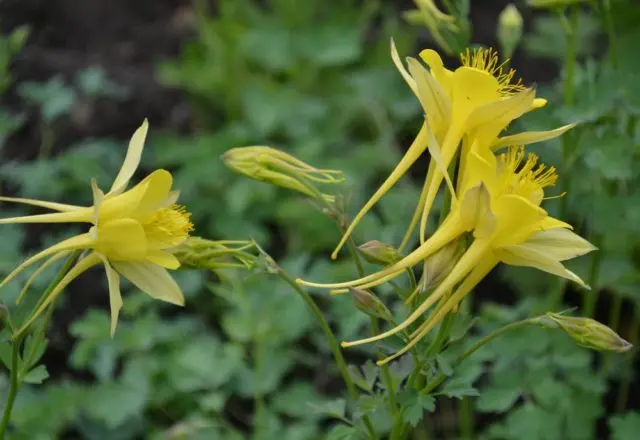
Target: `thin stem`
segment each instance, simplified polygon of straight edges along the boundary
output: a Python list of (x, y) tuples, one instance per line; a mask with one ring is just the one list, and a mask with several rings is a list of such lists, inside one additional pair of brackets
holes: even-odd
[[(277, 275), (290, 286), (305, 302), (318, 321), (329, 343), (330, 348), (333, 354), (350, 396), (356, 402), (359, 395), (347, 369), (347, 366), (339, 345), (331, 329), (322, 312), (308, 293), (298, 285), (292, 277), (281, 268), (278, 268)], [(363, 421), (372, 439), (378, 438), (368, 416), (364, 415)]]
[(470, 440), (474, 438), (474, 426), (473, 401), (467, 397), (462, 399), (459, 403), (458, 413), (460, 429), (461, 439)]
[[(384, 384), (388, 392), (390, 414), (394, 417), (396, 416), (398, 409), (396, 399), (395, 389), (392, 377), (390, 373), (388, 365), (384, 365), (380, 366), (381, 377)], [(380, 330), (378, 324), (378, 319), (374, 316), (370, 317), (371, 324), (371, 328), (374, 335), (380, 334)], [(383, 359), (385, 357), (384, 353), (380, 350), (378, 350), (377, 355), (379, 359)]]
[(9, 424), (13, 407), (20, 385), (18, 378), (18, 370), (19, 352), (23, 337), (20, 337), (13, 341), (12, 351), (9, 394), (5, 405), (4, 412), (0, 425), (0, 440), (4, 440), (6, 431)]
[[(482, 338), (464, 352), (458, 359), (457, 364), (459, 364), (465, 360), (483, 346), (499, 336), (515, 329), (538, 323), (540, 317), (536, 317), (514, 322), (494, 331), (488, 335)], [(428, 394), (445, 380), (446, 376), (442, 373), (441, 373), (429, 383), (421, 392), (421, 394)]]
[(636, 304), (630, 326), (629, 341), (634, 347), (632, 352), (627, 360), (627, 362), (622, 381), (620, 383), (618, 389), (616, 403), (616, 411), (621, 412), (626, 409), (631, 381), (631, 377), (634, 370), (633, 366), (638, 352), (638, 336), (640, 333), (640, 305)]
[(617, 49), (617, 45), (616, 40), (613, 20), (611, 12), (610, 0), (602, 0), (601, 4), (603, 15), (604, 26), (606, 30), (609, 42), (612, 66), (617, 70), (618, 64)]
[[(613, 296), (608, 318), (607, 325), (614, 331), (618, 332), (619, 328), (622, 310), (622, 296), (614, 293)], [(611, 363), (613, 359), (611, 353), (604, 353), (603, 355), (602, 362), (600, 366), (599, 373), (601, 376), (605, 376), (608, 372), (611, 366)]]

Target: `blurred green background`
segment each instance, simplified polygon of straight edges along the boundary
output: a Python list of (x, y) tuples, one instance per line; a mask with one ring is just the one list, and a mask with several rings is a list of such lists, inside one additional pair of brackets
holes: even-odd
[[(104, 188), (113, 178), (124, 156), (128, 138), (146, 116), (152, 125), (140, 172), (162, 167), (171, 170), (200, 235), (214, 239), (256, 239), (292, 274), (314, 280), (349, 279), (354, 272), (348, 261), (329, 262), (328, 254), (339, 238), (334, 224), (301, 196), (234, 175), (218, 159), (229, 148), (254, 144), (275, 146), (319, 167), (343, 170), (349, 180), (344, 188), (354, 214), (400, 158), (420, 126), (421, 109), (395, 69), (389, 55), (389, 39), (393, 36), (402, 56), (414, 56), (421, 48), (436, 47), (426, 27), (406, 22), (402, 13), (414, 7), (410, 1), (357, 0), (192, 0), (58, 0), (6, 0), (0, 3), (0, 143), (2, 150), (0, 174), (3, 194), (73, 203), (90, 203), (89, 180), (94, 176)], [(188, 299), (184, 310), (161, 304), (129, 288), (116, 338), (110, 339), (106, 282), (97, 270), (75, 280), (57, 306), (43, 363), (17, 398), (11, 439), (265, 439), (296, 440), (357, 438), (335, 427), (344, 411), (343, 386), (332, 364), (329, 349), (304, 303), (284, 285), (259, 273), (226, 271), (222, 277), (189, 270), (176, 275)], [(530, 9), (524, 2), (516, 2), (525, 22), (524, 37), (511, 62), (527, 85), (534, 83), (550, 105), (518, 122), (518, 129), (547, 129), (578, 120), (584, 123), (574, 136), (575, 148), (563, 160), (560, 140), (532, 147), (546, 162), (559, 167), (568, 197), (547, 204), (602, 248), (597, 257), (583, 257), (572, 267), (590, 282), (598, 296), (594, 316), (634, 343), (638, 341), (639, 321), (640, 168), (638, 115), (640, 111), (640, 6), (636, 1), (611, 1), (616, 39), (612, 46), (600, 13), (586, 5), (579, 7), (578, 64), (572, 79), (574, 97), (566, 99), (564, 25), (554, 12)], [(465, 364), (456, 397), (464, 397), (466, 388), (480, 389), (481, 398), (438, 399), (438, 411), (426, 419), (433, 438), (636, 440), (640, 431), (640, 391), (635, 354), (602, 358), (571, 344), (563, 335), (529, 329), (499, 341)], [(482, 318), (478, 332), (549, 309), (548, 292), (559, 287), (553, 277), (530, 270), (509, 268), (492, 273), (477, 289), (471, 310)], [(355, 236), (358, 243), (374, 239), (398, 244), (409, 221), (427, 161), (421, 161), (362, 223)], [(31, 253), (77, 231), (55, 226), (0, 227), (0, 271), (5, 274)], [(497, 18), (507, 1), (455, 1), (463, 27), (451, 42), (496, 45)], [(318, 292), (317, 298), (340, 339), (360, 336), (368, 319), (346, 296), (329, 298)], [(364, 414), (377, 414), (376, 423), (388, 423), (370, 384), (371, 393), (356, 408)], [(373, 357), (371, 346), (346, 351), (347, 359), (358, 365)], [(2, 291), (2, 303), (12, 306), (22, 284), (13, 282)], [(566, 286), (565, 305), (582, 307), (584, 293)], [(471, 428), (458, 422), (462, 403), (476, 407)], [(32, 212), (3, 203), (3, 216)], [(391, 370), (399, 383), (407, 374), (398, 363)], [(365, 385), (375, 374), (375, 366), (365, 364)], [(50, 277), (43, 276), (34, 287), (42, 289)], [(6, 362), (6, 343), (0, 356)], [(0, 383), (6, 390), (6, 373)]]

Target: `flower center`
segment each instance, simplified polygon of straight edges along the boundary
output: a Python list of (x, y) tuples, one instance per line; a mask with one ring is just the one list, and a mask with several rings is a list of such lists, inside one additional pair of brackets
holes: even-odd
[(506, 97), (525, 89), (520, 78), (514, 84), (512, 81), (516, 73), (515, 69), (510, 69), (505, 72), (505, 68), (509, 58), (500, 63), (498, 52), (491, 48), (487, 49), (475, 49), (472, 51), (469, 49), (459, 55), (463, 66), (477, 69), (488, 73), (496, 78), (500, 86), (500, 92), (501, 96)]
[(176, 246), (182, 243), (189, 236), (189, 232), (193, 231), (193, 225), (190, 220), (191, 215), (184, 206), (174, 204), (170, 206), (156, 211), (142, 222), (148, 242), (151, 247), (164, 249)]
[(527, 198), (539, 204), (542, 200), (543, 192), (543, 188), (555, 185), (558, 177), (555, 167), (548, 167), (543, 164), (538, 163), (539, 157), (532, 153), (528, 154), (525, 161), (525, 151), (523, 146), (517, 147), (511, 147), (508, 152), (499, 156), (499, 173), (503, 180), (503, 191), (506, 193), (514, 193)]

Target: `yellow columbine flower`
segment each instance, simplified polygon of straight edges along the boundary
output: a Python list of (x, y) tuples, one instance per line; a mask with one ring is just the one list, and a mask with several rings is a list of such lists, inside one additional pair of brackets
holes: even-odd
[[(460, 187), (461, 197), (453, 203), (452, 209), (443, 223), (431, 237), (414, 251), (398, 262), (374, 274), (349, 282), (329, 284), (318, 284), (298, 280), (302, 285), (336, 289), (336, 293), (343, 293), (348, 287), (363, 289), (374, 287), (399, 275), (405, 270), (421, 262), (467, 231), (472, 231), (474, 241), (431, 295), (400, 325), (380, 335), (342, 345), (349, 346), (380, 340), (405, 329), (428, 311), (438, 300), (442, 300), (434, 313), (413, 333), (407, 346), (384, 362), (388, 361), (406, 352), (434, 327), (445, 315), (455, 307), (488, 272), (500, 262), (518, 266), (530, 266), (574, 281), (587, 287), (577, 275), (565, 268), (561, 262), (585, 254), (597, 248), (571, 231), (571, 226), (550, 216), (539, 206), (544, 198), (543, 188), (555, 184), (557, 177), (555, 170), (537, 164), (537, 157), (531, 153), (526, 160), (523, 147), (515, 147), (497, 158), (487, 149), (475, 149), (470, 152)], [(444, 297), (457, 285), (457, 290), (449, 297)]]
[(124, 276), (140, 289), (154, 298), (179, 305), (184, 305), (184, 298), (179, 286), (165, 269), (176, 269), (181, 265), (174, 255), (174, 249), (185, 241), (193, 228), (189, 219), (190, 215), (184, 208), (176, 204), (179, 193), (172, 191), (172, 175), (166, 170), (156, 170), (131, 189), (125, 190), (139, 164), (148, 128), (146, 119), (131, 138), (125, 160), (109, 191), (105, 195), (92, 180), (93, 206), (85, 207), (21, 198), (0, 197), (0, 201), (14, 202), (46, 208), (58, 212), (38, 215), (0, 219), (0, 224), (21, 223), (87, 223), (92, 225), (88, 232), (64, 240), (38, 253), (21, 264), (0, 283), (1, 288), (25, 268), (45, 258), (44, 267), (76, 250), (89, 251), (69, 271), (18, 332), (24, 331), (64, 289), (71, 281), (93, 266), (103, 264), (106, 271), (109, 289), (111, 313), (111, 335), (115, 330), (122, 301), (119, 284), (120, 276)]
[[(497, 137), (512, 121), (528, 111), (544, 106), (547, 101), (535, 97), (535, 89), (523, 87), (520, 81), (512, 82), (516, 72), (512, 69), (505, 72), (496, 52), (490, 49), (484, 50), (467, 51), (461, 55), (462, 66), (454, 71), (446, 69), (438, 53), (430, 49), (421, 51), (420, 55), (431, 70), (425, 69), (416, 59), (408, 58), (408, 71), (403, 65), (392, 40), (392, 58), (400, 73), (419, 100), (425, 112), (425, 121), (417, 136), (403, 157), (385, 181), (357, 214), (332, 255), (334, 259), (357, 224), (378, 201), (408, 170), (427, 148), (432, 158), (414, 217), (400, 249), (404, 248), (421, 214), (424, 225), (443, 178), (447, 181), (450, 191), (455, 192), (447, 174), (447, 169), (454, 157), (462, 140), (469, 146), (477, 144), (479, 148), (497, 150), (507, 145), (536, 143), (559, 136), (575, 125), (571, 124), (550, 131), (526, 132), (502, 138)], [(424, 241), (424, 226), (421, 231), (421, 242)]]

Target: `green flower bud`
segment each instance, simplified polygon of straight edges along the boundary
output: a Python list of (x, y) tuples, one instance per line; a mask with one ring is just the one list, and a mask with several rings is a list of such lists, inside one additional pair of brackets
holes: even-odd
[(230, 149), (222, 155), (223, 162), (232, 170), (256, 180), (300, 192), (313, 198), (320, 196), (329, 202), (335, 201), (333, 196), (320, 193), (311, 186), (315, 183), (324, 184), (335, 184), (344, 182), (341, 171), (318, 169), (307, 164), (286, 153), (267, 146), (250, 146)]
[(403, 256), (391, 245), (375, 240), (371, 240), (357, 247), (365, 259), (370, 263), (385, 266), (392, 264), (400, 260)]
[(632, 348), (631, 344), (622, 338), (615, 332), (611, 329), (603, 324), (590, 318), (580, 317), (572, 317), (560, 314), (550, 312), (540, 321), (542, 325), (549, 327), (557, 326), (563, 330), (579, 345), (598, 351), (604, 351), (625, 352)]
[(459, 240), (455, 240), (443, 247), (425, 260), (423, 276), (423, 291), (435, 288), (450, 272), (462, 254), (464, 250)]
[(442, 33), (442, 28), (452, 32), (459, 32), (459, 27), (456, 23), (456, 18), (439, 10), (433, 0), (413, 0), (418, 9), (410, 10), (404, 13), (404, 18), (411, 24), (426, 26), (434, 39), (441, 49), (450, 54), (454, 53)]
[(384, 305), (380, 299), (370, 292), (366, 290), (349, 287), (348, 289), (353, 298), (356, 307), (368, 315), (384, 319), (389, 320), (392, 315), (388, 308)]
[(516, 6), (512, 4), (508, 4), (500, 14), (498, 24), (497, 36), (504, 58), (510, 58), (513, 54), (522, 37), (523, 29), (523, 19)]
[(256, 246), (253, 241), (234, 240), (213, 241), (194, 236), (186, 239), (174, 253), (183, 267), (215, 271), (226, 268), (241, 268), (250, 269), (256, 266), (257, 257), (245, 251)]

